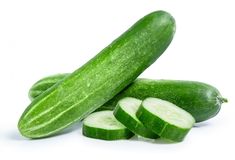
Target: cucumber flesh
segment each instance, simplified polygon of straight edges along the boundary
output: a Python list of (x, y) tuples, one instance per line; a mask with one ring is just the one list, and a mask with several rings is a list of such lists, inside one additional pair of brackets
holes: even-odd
[(174, 104), (167, 101), (156, 98), (150, 98), (152, 97), (148, 98), (143, 101), (141, 106), (137, 112), (137, 116), (143, 124), (161, 137), (172, 141), (178, 142), (182, 141), (189, 131), (193, 126), (195, 122), (195, 120), (192, 116), (192, 115), (187, 112)]
[(126, 97), (126, 98), (121, 99), (118, 103), (114, 111), (114, 115), (119, 122), (120, 122), (130, 130), (134, 133), (143, 137), (148, 138), (155, 139), (160, 137), (145, 127), (141, 121), (136, 117), (136, 113), (141, 104), (142, 101), (138, 99), (130, 97)]
[(194, 123), (194, 118), (187, 112), (173, 104), (169, 102), (162, 100), (154, 98), (148, 98), (143, 102), (143, 106), (152, 113), (153, 113), (165, 121), (173, 125), (175, 125), (182, 128), (191, 128)]
[(113, 112), (111, 111), (99, 111), (101, 112), (96, 112), (91, 114), (86, 118), (84, 119), (83, 126), (83, 135), (92, 138), (107, 140), (110, 140), (127, 139), (131, 138), (134, 134), (123, 125), (113, 116)]

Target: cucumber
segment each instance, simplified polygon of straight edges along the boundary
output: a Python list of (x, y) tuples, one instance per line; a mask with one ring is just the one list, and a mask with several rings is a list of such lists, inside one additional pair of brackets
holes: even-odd
[(148, 138), (154, 139), (159, 138), (159, 136), (151, 131), (152, 130), (147, 129), (143, 124), (136, 116), (136, 113), (142, 102), (141, 100), (134, 98), (130, 97), (126, 97), (126, 98), (121, 99), (117, 104), (116, 108), (114, 109), (114, 113), (113, 113), (117, 120), (120, 122), (130, 130), (134, 133), (143, 137)]
[(222, 103), (227, 102), (227, 99), (223, 98), (218, 90), (214, 87), (210, 85), (204, 83), (193, 81), (171, 80), (160, 80), (142, 79), (138, 79), (127, 87), (121, 92), (113, 98), (98, 109), (99, 110), (113, 110), (119, 100), (125, 97), (134, 97), (142, 100), (148, 97), (154, 97), (169, 101), (173, 103), (187, 111), (195, 118), (196, 122), (202, 122), (207, 120), (217, 115), (221, 108)]
[(171, 15), (163, 11), (156, 11), (142, 18), (128, 30), (88, 62), (61, 81), (52, 86), (52, 87), (36, 98), (26, 109), (22, 115), (18, 123), (18, 129), (23, 136), (30, 138), (40, 138), (54, 135), (75, 122), (81, 120), (101, 106), (113, 97), (131, 83), (163, 53), (170, 43), (173, 37), (175, 30), (175, 21)]
[(110, 140), (127, 139), (131, 138), (134, 134), (123, 125), (114, 117), (113, 112), (114, 111), (100, 111), (91, 114), (86, 118), (84, 119), (83, 124), (82, 131), (84, 136), (92, 138), (100, 139), (105, 140)]
[(33, 85), (30, 89), (28, 94), (30, 99), (33, 100), (48, 89), (58, 82), (62, 80), (67, 76), (70, 74), (64, 73), (62, 74), (58, 74), (49, 76), (41, 79), (35, 83)]
[(196, 122), (200, 122), (205, 121), (217, 115), (221, 108), (222, 103), (227, 102), (227, 99), (223, 98), (218, 90), (214, 87), (210, 85), (203, 83), (194, 81), (172, 80), (160, 80), (142, 79), (138, 79), (135, 81), (112, 99), (103, 105), (99, 110), (106, 109), (112, 110), (119, 100), (125, 97), (134, 97), (143, 100), (148, 97), (153, 97), (162, 99), (170, 102), (180, 107), (188, 112), (195, 118)]
[(136, 114), (138, 118), (144, 125), (162, 138), (177, 142), (178, 142), (182, 141), (189, 131), (193, 126), (195, 122), (195, 121), (191, 114), (171, 103), (167, 101), (156, 98), (149, 97), (151, 98), (147, 98), (143, 101)]

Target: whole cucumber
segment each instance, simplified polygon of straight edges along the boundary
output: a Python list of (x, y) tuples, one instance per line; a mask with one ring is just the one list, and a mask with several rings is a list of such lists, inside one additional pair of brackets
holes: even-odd
[[(210, 85), (204, 83), (192, 81), (167, 80), (160, 80), (142, 79), (138, 79), (127, 87), (117, 95), (102, 106), (97, 110), (113, 110), (117, 104), (119, 100), (125, 97), (134, 97), (143, 100), (148, 97), (153, 97), (163, 99), (169, 101), (186, 110), (194, 116), (196, 122), (201, 122), (209, 119), (215, 116), (219, 111), (223, 102), (227, 102), (227, 100), (221, 96), (218, 90), (214, 87)], [(33, 93), (39, 90), (34, 91), (35, 87), (34, 86), (42, 85), (40, 92), (43, 93), (48, 87), (43, 87), (50, 78), (53, 80), (53, 76), (49, 76), (40, 80), (33, 85), (30, 90), (30, 93)], [(35, 94), (31, 94), (30, 96), (33, 100)], [(68, 74), (64, 74), (65, 77)], [(43, 82), (45, 78), (45, 84)]]
[(221, 106), (223, 102), (227, 102), (227, 99), (223, 98), (218, 90), (214, 87), (210, 85), (200, 82), (193, 81), (173, 80), (160, 80), (142, 79), (138, 79), (135, 81), (121, 92), (112, 99), (103, 105), (99, 110), (107, 109), (111, 110), (115, 108), (116, 105), (119, 100), (125, 97), (134, 97), (143, 100), (146, 98), (151, 97), (159, 98), (170, 102), (182, 108), (191, 114), (195, 118), (196, 122), (201, 122), (209, 119), (215, 116), (220, 110)]
[(84, 65), (59, 82), (39, 96), (28, 106), (22, 115), (18, 123), (18, 127), (21, 134), (26, 137), (33, 138), (40, 138), (49, 136), (55, 134), (77, 121), (82, 119), (112, 98), (132, 82), (164, 52), (172, 40), (175, 30), (175, 22), (172, 16), (166, 12), (162, 11), (158, 11), (151, 13), (141, 19), (128, 30), (104, 49), (98, 54)]

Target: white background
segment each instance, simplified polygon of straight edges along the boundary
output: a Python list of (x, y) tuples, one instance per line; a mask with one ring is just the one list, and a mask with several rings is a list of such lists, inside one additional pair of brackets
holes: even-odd
[[(235, 60), (233, 56), (235, 52), (235, 6), (232, 0), (125, 0), (92, 0), (80, 1), (42, 0), (38, 1), (32, 0), (0, 0), (0, 7), (0, 124), (0, 159), (32, 159), (36, 160), (47, 159), (110, 159), (165, 159), (235, 159), (235, 107), (234, 76)], [(22, 137), (17, 130), (17, 123), (21, 114), (30, 102), (27, 96), (28, 90), (33, 83), (44, 76), (57, 73), (71, 72), (82, 65), (127, 29), (141, 17), (155, 10), (165, 10), (169, 12), (175, 17), (177, 25), (176, 34), (172, 43), (165, 53), (149, 68), (140, 76), (157, 79), (178, 79), (202, 81), (213, 85), (219, 89), (224, 97), (229, 98), (229, 103), (223, 105), (220, 113), (214, 118), (194, 127), (182, 143), (169, 144), (159, 140), (152, 142), (137, 139), (114, 141), (105, 141), (86, 138), (81, 133), (80, 125), (75, 126), (73, 130), (65, 134), (50, 138), (38, 140), (29, 140)]]

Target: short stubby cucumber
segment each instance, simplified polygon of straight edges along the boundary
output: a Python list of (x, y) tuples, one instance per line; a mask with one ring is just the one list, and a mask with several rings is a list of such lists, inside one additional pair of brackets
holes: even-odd
[(113, 98), (98, 109), (99, 110), (113, 110), (119, 100), (125, 97), (134, 97), (142, 100), (148, 97), (154, 97), (163, 99), (171, 102), (191, 113), (197, 122), (201, 122), (209, 119), (217, 115), (220, 110), (222, 103), (227, 102), (227, 99), (223, 98), (218, 90), (214, 87), (210, 85), (204, 83), (193, 81), (171, 80), (163, 80), (141, 79), (137, 79), (130, 85)]
[(53, 86), (35, 99), (26, 109), (22, 115), (18, 123), (19, 130), (22, 135), (29, 138), (38, 138), (47, 137), (55, 134), (77, 121), (82, 119), (94, 111), (112, 98), (132, 82), (147, 68), (164, 52), (172, 40), (175, 30), (175, 22), (172, 16), (166, 12), (162, 11), (157, 11), (149, 14), (144, 17), (137, 22), (128, 30), (99, 53), (93, 58), (81, 67)]
[(184, 110), (170, 102), (156, 98), (151, 98), (151, 97), (144, 100), (138, 110), (136, 114), (138, 118), (147, 128), (151, 130), (157, 134), (162, 138), (177, 142), (178, 142), (182, 141), (189, 131), (193, 126), (195, 122), (195, 121), (191, 114), (190, 114)]
[(120, 122), (130, 130), (137, 135), (139, 135), (143, 137), (148, 138), (154, 139), (159, 138), (159, 136), (151, 131), (152, 130), (147, 129), (140, 120), (136, 117), (136, 113), (140, 106), (142, 102), (141, 100), (135, 98), (129, 97), (127, 97), (122, 99), (119, 101), (118, 101), (117, 105), (114, 110), (114, 113), (113, 113), (117, 120)]
[(82, 130), (83, 134), (83, 135), (88, 137), (93, 138), (105, 140), (110, 140), (127, 139), (131, 138), (134, 134), (123, 125), (114, 117), (113, 112), (114, 111), (101, 111), (90, 114), (88, 117), (84, 118)]
[(62, 80), (67, 76), (70, 74), (62, 73), (64, 74), (58, 74), (49, 76), (41, 79), (35, 83), (33, 85), (30, 89), (28, 94), (30, 99), (33, 100), (48, 89), (57, 83)]

